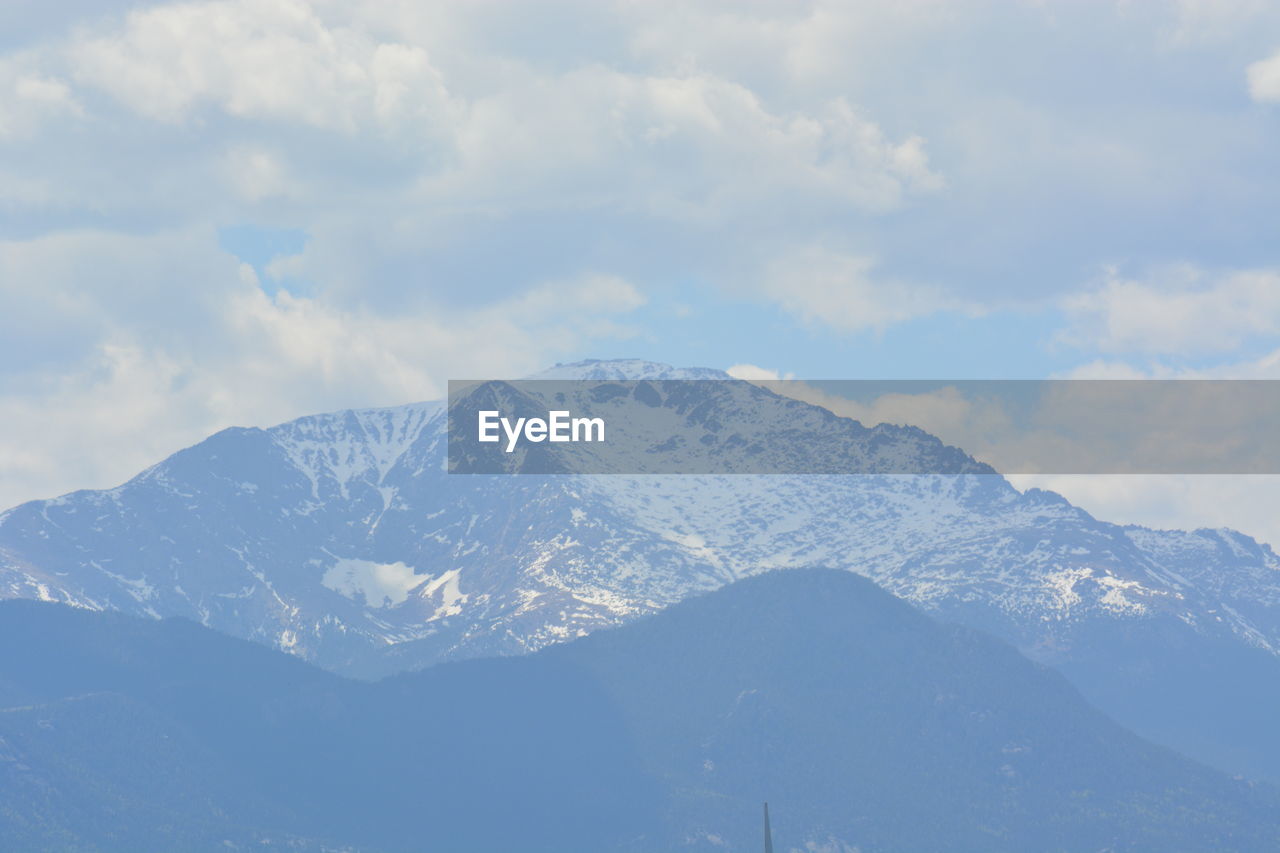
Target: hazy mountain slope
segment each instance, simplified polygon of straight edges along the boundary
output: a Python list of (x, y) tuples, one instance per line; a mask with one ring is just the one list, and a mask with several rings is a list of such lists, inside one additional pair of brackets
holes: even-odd
[(305, 822), (277, 792), (301, 770), (284, 766), (279, 734), (287, 735), (290, 707), (325, 709), (342, 700), (347, 682), (295, 659), (179, 620), (154, 621), (28, 602), (5, 602), (0, 608), (0, 644), (8, 651), (0, 662), (0, 678), (8, 687), (0, 712), (0, 850), (109, 852), (146, 850), (201, 851), (213, 849), (328, 851), (342, 849), (303, 831)]
[(278, 807), (249, 796), (258, 787), (253, 776), (232, 771), (220, 755), (178, 723), (141, 701), (115, 693), (94, 693), (31, 706), (0, 709), (0, 846), (11, 851), (72, 851), (209, 850), (221, 845), (236, 849), (320, 851), (325, 844), (280, 829), (293, 822), (283, 820)]
[(862, 579), (837, 571), (800, 571), (762, 575), (688, 601), (634, 624), (541, 653), (574, 662), (597, 674), (625, 710), (643, 754), (676, 788), (679, 825), (752, 849), (756, 840), (746, 816), (765, 798), (773, 807), (781, 848), (834, 843), (833, 849), (953, 851), (1265, 849), (1275, 843), (1274, 829), (1250, 828), (1272, 799), (1138, 739), (1084, 703), (1062, 676), (1029, 662), (1010, 647), (980, 633), (936, 623)]
[(275, 653), (178, 622), (147, 622), (24, 602), (0, 605), (0, 634), (32, 652), (0, 661), (3, 679), (46, 701), (0, 714), (6, 761), (0, 847), (35, 839), (34, 849), (208, 849), (227, 840), (257, 849), (320, 836), (339, 848), (472, 851), (756, 850), (759, 801), (772, 802), (779, 850), (821, 845), (865, 851), (1253, 851), (1280, 844), (1275, 793), (1236, 782), (1137, 738), (1086, 705), (1066, 681), (991, 638), (936, 623), (848, 572), (770, 573), (674, 606), (664, 613), (528, 656), (448, 664), (375, 684), (345, 681)]
[[(126, 851), (219, 849), (227, 839), (245, 849), (464, 851), (605, 849), (658, 823), (658, 788), (640, 771), (614, 706), (585, 674), (537, 660), (476, 661), (423, 675), (423, 692), (408, 702), (387, 689), (334, 676), (284, 654), (230, 638), (183, 620), (154, 621), (23, 602), (0, 604), (0, 641), (28, 652), (0, 659), (0, 677), (38, 700), (0, 711), (0, 803), (0, 849)], [(584, 811), (565, 834), (565, 803)]]
[[(445, 417), (438, 403), (307, 417), (266, 430), (230, 429), (153, 467), (118, 489), (25, 504), (0, 516), (0, 595), (61, 600), (146, 615), (182, 615), (229, 633), (287, 650), (340, 672), (378, 674), (478, 655), (525, 652), (627, 620), (764, 569), (821, 565), (848, 568), (933, 613), (993, 632), (1041, 659), (1065, 667), (1087, 693), (1140, 730), (1227, 768), (1280, 778), (1280, 746), (1267, 724), (1237, 717), (1212, 725), (1161, 706), (1148, 709), (1164, 718), (1146, 720), (1143, 692), (1110, 661), (1163, 672), (1176, 661), (1161, 653), (1161, 638), (1172, 633), (1209, 648), (1235, 648), (1271, 680), (1280, 683), (1280, 563), (1270, 549), (1231, 531), (1157, 532), (1106, 524), (1047, 492), (1020, 493), (998, 476), (452, 476), (445, 473)], [(964, 464), (964, 455), (913, 428), (864, 427), (767, 392), (709, 382), (697, 418), (684, 418), (687, 443), (730, 442), (736, 424), (760, 433), (787, 430), (786, 453), (801, 453), (828, 440), (807, 442), (805, 430), (837, 430), (846, 445), (889, 458), (933, 454)], [(594, 362), (555, 368), (555, 376), (704, 378), (718, 374), (631, 362)], [(1217, 692), (1225, 709), (1257, 697), (1249, 680), (1190, 678), (1187, 693)], [(653, 396), (673, 412), (688, 410), (688, 385), (674, 401), (655, 380)]]
[(1280, 754), (1280, 730), (1275, 723), (1280, 706), (1280, 662), (1273, 653), (1218, 636), (1209, 636), (1177, 619), (1167, 617), (1139, 622), (1116, 621), (1098, 624), (1076, 636), (1070, 649), (1055, 652), (1052, 664), (1083, 691), (1085, 697), (1123, 724), (1156, 741), (1173, 745), (1186, 754), (1208, 759), (1231, 772), (1276, 781)]

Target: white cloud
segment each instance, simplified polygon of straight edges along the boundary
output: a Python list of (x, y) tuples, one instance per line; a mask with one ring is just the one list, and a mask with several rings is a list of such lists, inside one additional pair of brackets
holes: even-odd
[(735, 379), (750, 381), (761, 381), (772, 382), (794, 379), (794, 373), (782, 373), (777, 370), (746, 363), (732, 365), (726, 369), (726, 373)]
[(140, 114), (159, 121), (184, 122), (206, 102), (237, 118), (294, 121), (325, 129), (349, 132), (383, 129), (414, 120), (448, 122), (455, 107), (422, 47), (378, 41), (364, 31), (327, 24), (312, 5), (298, 0), (227, 0), (173, 4), (130, 12), (120, 31), (81, 36), (66, 48), (76, 77), (84, 85), (104, 90)]
[(47, 78), (36, 76), (21, 76), (14, 83), (14, 92), (18, 98), (31, 102), (50, 106), (55, 109), (82, 115), (82, 109), (72, 96), (70, 89), (64, 81), (53, 78)]
[(1280, 51), (1270, 58), (1253, 63), (1247, 69), (1247, 77), (1250, 95), (1256, 102), (1275, 102), (1280, 101)]
[(28, 59), (24, 57), (16, 61), (0, 59), (0, 140), (35, 134), (42, 124), (51, 119), (67, 117), (78, 118), (84, 116), (84, 109), (65, 80), (44, 73), (31, 67)]
[[(339, 306), (324, 298), (264, 293), (252, 269), (213, 249), (203, 233), (168, 233), (122, 241), (110, 235), (89, 232), (0, 245), (0, 267), (42, 287), (28, 290), (29, 314), (12, 318), (16, 332), (33, 318), (43, 318), (57, 362), (0, 374), (0, 409), (6, 413), (0, 436), (0, 506), (83, 487), (110, 487), (174, 451), (228, 425), (268, 425), (310, 412), (393, 404), (442, 397), (449, 376), (476, 375), (520, 376), (600, 340), (629, 336), (624, 317), (645, 299), (633, 285), (616, 276), (589, 273), (572, 279), (539, 284), (504, 300), (470, 309), (425, 308), (409, 315), (387, 315)], [(17, 306), (14, 293), (0, 288), (0, 299)], [(15, 355), (41, 341), (17, 341)], [(0, 285), (19, 287), (7, 277)]]
[[(446, 289), (455, 281), (420, 271), (448, 266), (450, 253), (475, 253), (476, 235), (506, 229), (498, 238), (519, 242), (546, 222), (582, 218), (578, 228), (565, 227), (559, 255), (589, 250), (571, 239), (607, 222), (628, 240), (614, 240), (615, 267), (648, 265), (652, 255), (633, 246), (685, 230), (690, 264), (706, 264), (711, 281), (736, 281), (738, 258), (719, 249), (727, 232), (746, 233), (758, 267), (808, 233), (793, 211), (816, 217), (875, 216), (939, 194), (944, 178), (930, 163), (926, 139), (908, 129), (892, 134), (838, 91), (817, 100), (769, 99), (728, 73), (689, 64), (602, 62), (575, 44), (556, 44), (556, 62), (541, 62), (535, 44), (494, 44), (494, 33), (536, 26), (542, 15), (446, 2), (430, 8), (335, 2), (212, 0), (156, 5), (78, 26), (70, 37), (34, 45), (19, 57), (22, 74), (62, 85), (90, 132), (33, 139), (22, 169), (0, 175), (14, 214), (33, 221), (52, 209), (63, 219), (200, 225), (257, 221), (298, 227), (314, 237), (294, 263), (295, 273), (330, 291), (389, 294)], [(564, 270), (524, 271), (513, 255), (510, 268), (485, 272), (500, 296)], [(664, 24), (654, 13), (626, 5), (608, 12), (616, 20)], [(565, 13), (578, 22), (594, 13), (572, 4)], [(484, 251), (485, 263), (496, 265), (511, 253)]]
[(1097, 359), (1064, 372), (1057, 378), (1083, 379), (1280, 379), (1280, 349), (1274, 349), (1255, 358), (1241, 359), (1230, 359), (1220, 363), (1200, 367), (1174, 366), (1153, 359), (1141, 365), (1122, 360)]
[[(274, 193), (245, 191), (245, 173), (289, 171), (297, 206), (354, 189), (346, 171), (396, 169), (399, 181), (366, 183), (357, 191), (392, 214), (445, 204), (451, 212), (605, 207), (668, 220), (711, 222), (778, 202), (806, 201), (861, 211), (885, 211), (943, 187), (943, 178), (930, 164), (923, 136), (907, 133), (896, 139), (841, 95), (810, 105), (770, 105), (742, 82), (695, 67), (621, 67), (592, 61), (543, 68), (514, 53), (470, 56), (456, 42), (466, 38), (483, 55), (485, 36), (458, 22), (476, 14), (464, 5), (444, 4), (423, 18), (399, 8), (357, 3), (306, 3), (301, 0), (205, 0), (135, 9), (116, 24), (82, 27), (68, 40), (43, 44), (26, 53), (23, 62), (65, 100), (103, 92), (142, 121), (200, 129), (203, 145), (184, 150), (151, 143), (161, 160), (147, 162), (133, 184), (144, 187), (157, 167), (193, 156), (220, 158), (225, 166), (183, 164), (183, 173), (215, 177), (184, 213), (202, 216), (218, 201), (257, 203), (275, 198)], [(323, 151), (343, 144), (359, 159), (338, 170)], [(98, 200), (109, 205), (126, 205), (132, 189), (126, 182)], [(98, 103), (88, 118), (115, 122), (106, 104)]]
[(1057, 475), (1023, 474), (1007, 477), (1017, 488), (1024, 489), (1035, 487), (1057, 492), (1098, 518), (1115, 523), (1140, 525), (1160, 529), (1230, 528), (1244, 533), (1280, 549), (1280, 523), (1273, 508), (1280, 502), (1280, 475), (1144, 475), (1128, 474), (1106, 475)]
[(1265, 0), (1178, 0), (1172, 10), (1174, 18), (1172, 25), (1167, 28), (1172, 43), (1176, 45), (1193, 45), (1239, 39), (1243, 29), (1256, 26), (1266, 21), (1268, 12), (1274, 12), (1274, 7)]
[(953, 32), (964, 15), (963, 4), (941, 0), (913, 0), (901, 3), (789, 2), (717, 3), (651, 2), (636, 6), (643, 12), (633, 17), (630, 46), (637, 55), (670, 67), (700, 66), (724, 70), (745, 79), (794, 81), (808, 87), (836, 80), (846, 86), (851, 79), (861, 83), (881, 66), (884, 53), (903, 53), (933, 35)]
[(1234, 350), (1250, 339), (1280, 333), (1280, 272), (1264, 269), (1211, 275), (1190, 266), (1166, 271), (1141, 280), (1122, 278), (1112, 270), (1100, 287), (1068, 297), (1061, 303), (1070, 324), (1059, 337), (1072, 345), (1108, 352), (1132, 352), (1186, 355)]
[(966, 310), (962, 305), (936, 288), (895, 281), (874, 276), (875, 264), (873, 258), (833, 250), (819, 246), (806, 246), (775, 261), (766, 272), (761, 283), (762, 294), (805, 322), (848, 332), (871, 330), (882, 331), (889, 326), (943, 310)]
[(1119, 380), (1176, 378), (1176, 371), (1157, 364), (1153, 364), (1142, 367), (1123, 361), (1103, 359), (1095, 359), (1087, 363), (1077, 366), (1052, 378), (1071, 379)]
[(286, 167), (274, 153), (264, 148), (252, 146), (236, 146), (224, 154), (224, 167), (229, 185), (233, 187), (236, 195), (242, 200), (251, 203), (296, 193), (293, 182), (289, 179)]
[(519, 209), (556, 199), (556, 204), (630, 211), (676, 221), (717, 222), (766, 205), (770, 199), (803, 199), (808, 203), (870, 211), (893, 210), (911, 195), (940, 189), (942, 178), (930, 169), (923, 140), (915, 135), (897, 143), (840, 98), (809, 112), (771, 112), (750, 88), (702, 72), (679, 76), (629, 73), (593, 66), (554, 76), (524, 75), (498, 93), (473, 100), (466, 120), (457, 128), (457, 164), (425, 179), (422, 188), (424, 197), (458, 199)]
[[(270, 423), (314, 410), (393, 403), (437, 395), (448, 372), (518, 376), (591, 344), (636, 334), (625, 319), (647, 296), (622, 263), (577, 261), (590, 246), (529, 247), (567, 261), (528, 263), (501, 242), (536, 228), (546, 216), (577, 216), (572, 235), (609, 216), (641, 247), (651, 232), (678, 227), (701, 241), (736, 222), (771, 235), (755, 245), (766, 257), (788, 243), (790, 205), (875, 215), (942, 188), (919, 134), (892, 135), (839, 95), (811, 105), (769, 104), (742, 82), (697, 68), (619, 67), (591, 60), (544, 64), (492, 43), (469, 19), (488, 14), (461, 3), (426, 11), (375, 4), (273, 0), (211, 0), (153, 5), (94, 20), (0, 60), (0, 136), (22, 142), (20, 168), (0, 168), (9, 213), (34, 232), (1, 245), (0, 327), (10, 333), (0, 397), (9, 416), (0, 437), (0, 503), (78, 486), (111, 484), (178, 447), (228, 423)], [(262, 274), (307, 285), (268, 297), (251, 270), (216, 250), (215, 226), (253, 221), (284, 224), (310, 237), (301, 253), (270, 260)], [(71, 118), (84, 129), (70, 134), (52, 120)]]
[[(1274, 14), (1252, 0), (1180, 0), (1176, 7), (966, 3), (685, 2), (417, 3), (362, 0), (207, 0), (110, 4), (79, 1), (0, 13), (8, 39), (0, 55), (0, 231), (17, 236), (0, 259), (0, 391), (9, 410), (33, 413), (0, 430), (0, 445), (79, 459), (68, 441), (33, 427), (42, 404), (53, 417), (74, 417), (77, 394), (95, 423), (111, 412), (95, 395), (174, 386), (173, 406), (193, 411), (186, 427), (160, 418), (162, 443), (232, 417), (260, 423), (310, 410), (421, 395), (472, 346), (465, 334), (494, 334), (504, 342), (485, 372), (528, 370), (591, 341), (633, 334), (627, 312), (653, 291), (689, 284), (710, 361), (740, 302), (768, 302), (799, 321), (845, 334), (874, 333), (934, 312), (978, 313), (993, 304), (1058, 298), (1079, 270), (1141, 249), (1152, 264), (1192, 243), (1225, 258), (1224, 246), (1269, 252), (1277, 185), (1268, 141), (1272, 112), (1210, 102), (1216, 87), (1239, 91), (1239, 68), (1275, 49)], [(1100, 287), (1077, 302), (1071, 330), (1083, 347), (1146, 346), (1172, 355), (1175, 340), (1220, 353), (1234, 335), (1255, 334), (1243, 308), (1199, 331), (1186, 319), (1211, 302), (1193, 294), (1220, 286), (1210, 279), (1188, 285), (1176, 322), (1156, 309), (1146, 326), (1108, 324), (1129, 297), (1150, 308), (1156, 296)], [(249, 222), (306, 233), (306, 247), (260, 271), (295, 290), (268, 299), (216, 247), (216, 227)], [(136, 439), (106, 429), (100, 453), (127, 457)], [(1084, 44), (1092, 59), (1080, 74), (1062, 75)], [(643, 335), (659, 343), (668, 331), (651, 318)], [(381, 377), (371, 385), (354, 382), (362, 370)], [(104, 481), (90, 465), (82, 482)]]

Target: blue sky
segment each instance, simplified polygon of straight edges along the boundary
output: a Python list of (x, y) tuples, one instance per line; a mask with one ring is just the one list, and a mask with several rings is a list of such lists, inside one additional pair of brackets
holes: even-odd
[(1280, 6), (1259, 0), (772, 2), (226, 0), (46, 4), (12, 0), (0, 12), (0, 505), (115, 481), (227, 424), (268, 424), (313, 411), (437, 397), (450, 376), (523, 375), (560, 360), (625, 357), (725, 368), (739, 364), (806, 378), (1036, 378), (1052, 376), (1280, 375)]

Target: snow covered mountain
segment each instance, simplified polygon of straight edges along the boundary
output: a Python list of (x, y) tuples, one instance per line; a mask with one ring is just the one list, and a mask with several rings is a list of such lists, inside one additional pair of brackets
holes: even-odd
[[(1156, 635), (1232, 648), (1280, 685), (1280, 563), (1271, 549), (1233, 531), (1164, 532), (1107, 524), (1045, 491), (1020, 492), (1001, 477), (915, 428), (839, 424), (850, 447), (880, 459), (933, 453), (967, 475), (830, 475), (778, 476), (459, 476), (446, 473), (446, 412), (441, 402), (309, 416), (268, 429), (227, 429), (153, 467), (118, 488), (28, 503), (0, 515), (0, 597), (39, 598), (155, 616), (178, 615), (300, 655), (337, 671), (368, 675), (477, 655), (521, 653), (618, 623), (765, 569), (822, 566), (853, 570), (932, 613), (994, 632), (1041, 660), (1069, 668), (1086, 695), (1121, 716), (1147, 716), (1148, 704), (1108, 693), (1116, 684), (1107, 658), (1128, 654), (1137, 670), (1149, 665)], [(795, 412), (828, 430), (834, 417), (822, 409), (760, 391), (745, 412), (741, 395), (713, 393), (711, 383), (695, 424), (685, 416), (692, 440), (724, 440), (723, 425), (749, 422), (764, 435), (788, 427), (786, 452), (803, 453), (807, 443)], [(629, 361), (560, 365), (538, 378), (653, 379), (659, 407), (676, 411), (660, 380), (728, 378), (724, 373)], [(1197, 746), (1174, 743), (1222, 765), (1242, 751), (1238, 739), (1263, 736), (1240, 724)], [(1231, 766), (1280, 778), (1280, 742), (1272, 735), (1274, 756)], [(1173, 721), (1160, 732), (1166, 742), (1204, 733), (1193, 721)], [(1143, 720), (1121, 719), (1141, 732)]]

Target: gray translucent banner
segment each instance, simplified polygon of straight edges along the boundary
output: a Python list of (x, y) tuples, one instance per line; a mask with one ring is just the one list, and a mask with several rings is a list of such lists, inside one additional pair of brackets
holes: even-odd
[(449, 472), (461, 474), (1092, 474), (1280, 474), (1280, 380), (817, 381), (669, 380), (487, 380), (449, 383)]

